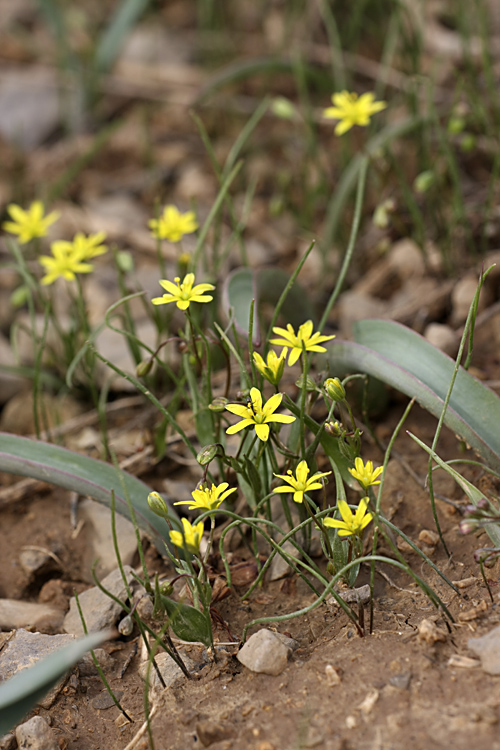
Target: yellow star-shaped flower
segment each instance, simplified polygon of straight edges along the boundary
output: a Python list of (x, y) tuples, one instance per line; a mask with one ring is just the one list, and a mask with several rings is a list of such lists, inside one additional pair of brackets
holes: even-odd
[(34, 201), (26, 211), (16, 204), (11, 204), (6, 208), (13, 221), (7, 221), (3, 223), (2, 228), (6, 231), (12, 234), (18, 235), (18, 240), (22, 245), (35, 238), (47, 236), (48, 227), (58, 219), (60, 215), (58, 212), (53, 212), (44, 217), (44, 204), (40, 201)]
[(361, 499), (358, 507), (355, 513), (353, 514), (348, 504), (343, 500), (339, 499), (337, 505), (343, 520), (326, 518), (323, 519), (324, 525), (330, 527), (338, 529), (338, 534), (340, 537), (345, 536), (356, 536), (361, 537), (365, 528), (373, 518), (372, 514), (367, 513), (369, 499), (366, 497)]
[(154, 238), (161, 239), (166, 239), (173, 243), (178, 242), (182, 239), (184, 235), (192, 233), (198, 228), (195, 213), (191, 211), (181, 214), (175, 206), (171, 205), (167, 205), (164, 210), (162, 215), (157, 219), (153, 219), (149, 221), (149, 227)]
[(365, 465), (360, 457), (355, 458), (355, 469), (349, 468), (349, 471), (354, 478), (360, 483), (365, 490), (371, 485), (380, 484), (380, 480), (377, 479), (383, 471), (383, 467), (379, 467), (374, 470), (372, 461), (367, 461)]
[(42, 285), (51, 285), (57, 278), (62, 277), (69, 281), (73, 281), (76, 277), (76, 273), (90, 273), (93, 269), (92, 265), (84, 262), (79, 258), (67, 253), (62, 247), (57, 247), (57, 242), (51, 245), (52, 256), (41, 256), (38, 258), (39, 262), (45, 269), (47, 273), (41, 280)]
[(153, 298), (152, 303), (156, 305), (165, 304), (176, 302), (178, 308), (182, 310), (188, 309), (191, 302), (195, 302), (206, 303), (212, 301), (213, 297), (203, 293), (216, 289), (212, 284), (204, 283), (193, 286), (195, 278), (193, 273), (188, 273), (181, 284), (180, 277), (176, 277), (173, 282), (166, 280), (160, 280), (160, 285), (168, 292), (161, 297)]
[(230, 427), (226, 430), (227, 434), (234, 434), (247, 427), (253, 426), (259, 439), (263, 441), (267, 441), (269, 437), (269, 423), (275, 422), (282, 423), (291, 423), (295, 421), (295, 417), (274, 413), (281, 403), (283, 394), (274, 394), (263, 406), (262, 396), (261, 392), (256, 388), (251, 388), (250, 393), (250, 400), (247, 406), (232, 404), (226, 406), (226, 410), (240, 417), (242, 421)]
[(182, 532), (180, 531), (173, 530), (169, 532), (171, 543), (177, 547), (180, 547), (193, 554), (198, 554), (204, 529), (203, 521), (193, 526), (187, 519), (183, 518), (181, 519), (183, 528)]
[(323, 112), (323, 116), (330, 119), (338, 119), (339, 121), (335, 129), (335, 135), (341, 135), (348, 131), (355, 125), (366, 126), (370, 123), (370, 119), (372, 115), (386, 108), (386, 102), (380, 101), (375, 101), (375, 96), (372, 92), (363, 94), (359, 98), (357, 93), (351, 93), (345, 90), (341, 92), (333, 94), (332, 99), (333, 107), (326, 108)]
[(179, 501), (173, 504), (178, 505), (185, 504), (189, 506), (189, 510), (197, 509), (204, 510), (212, 510), (217, 509), (230, 494), (236, 491), (236, 487), (228, 490), (229, 484), (225, 482), (217, 486), (213, 484), (211, 488), (196, 489), (191, 493), (193, 500)]
[(318, 345), (324, 342), (335, 338), (335, 335), (327, 336), (322, 335), (318, 332), (313, 333), (313, 322), (310, 320), (300, 326), (296, 335), (291, 324), (287, 324), (287, 328), (274, 327), (272, 331), (282, 337), (280, 338), (271, 339), (270, 343), (291, 348), (288, 363), (291, 367), (300, 357), (303, 351), (322, 352), (326, 352), (325, 348)]
[(88, 260), (107, 252), (107, 246), (102, 244), (106, 237), (106, 233), (100, 232), (86, 237), (83, 233), (77, 233), (72, 242), (63, 240), (55, 241), (51, 246), (53, 252), (55, 248), (81, 260)]
[(294, 477), (291, 470), (288, 471), (288, 475), (273, 474), (277, 477), (287, 482), (289, 486), (280, 486), (272, 490), (277, 493), (289, 493), (293, 492), (293, 500), (297, 503), (302, 503), (304, 498), (304, 493), (314, 490), (321, 489), (323, 485), (319, 480), (332, 472), (320, 473), (316, 473), (308, 479), (308, 475), (310, 471), (306, 461), (302, 460), (298, 465), (296, 469), (296, 476)]

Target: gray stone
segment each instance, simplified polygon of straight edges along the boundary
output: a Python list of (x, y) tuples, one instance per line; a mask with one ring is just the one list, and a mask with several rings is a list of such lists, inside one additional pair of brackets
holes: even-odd
[(59, 99), (59, 84), (54, 70), (33, 65), (26, 67), (4, 71), (0, 88), (0, 133), (7, 142), (25, 149), (30, 149), (40, 145), (59, 124), (61, 112), (61, 103)]
[[(40, 660), (45, 658), (54, 652), (68, 645), (74, 641), (74, 635), (47, 635), (29, 632), (20, 628), (6, 644), (0, 654), (0, 674), (3, 680), (8, 680), (22, 670), (32, 666)], [(45, 708), (50, 708), (67, 678), (63, 677), (57, 684), (38, 704)]]
[[(78, 663), (78, 669), (81, 677), (96, 676), (98, 672), (93, 660), (91, 652), (87, 652)], [(115, 665), (115, 659), (102, 648), (95, 648), (94, 653), (102, 670), (109, 670)]]
[(406, 691), (409, 687), (411, 679), (411, 671), (407, 671), (402, 673), (394, 675), (390, 677), (389, 682), (392, 686)]
[[(98, 559), (96, 570), (98, 578), (106, 576), (112, 571), (116, 569), (117, 561), (113, 543), (111, 528), (111, 510), (104, 505), (90, 499), (85, 499), (78, 504), (78, 517), (84, 520), (91, 528), (90, 540), (91, 544), (86, 560), (89, 572), (94, 561)], [(133, 525), (127, 518), (116, 512), (115, 517), (116, 530), (121, 560), (123, 565), (132, 565), (137, 551), (137, 539)]]
[(6, 630), (24, 628), (28, 628), (38, 630), (44, 630), (48, 629), (52, 632), (60, 627), (64, 618), (64, 613), (61, 609), (56, 609), (46, 604), (34, 603), (18, 600), (4, 599), (0, 599), (0, 629)]
[(455, 357), (458, 351), (459, 343), (459, 338), (453, 329), (449, 326), (437, 323), (430, 323), (426, 328), (424, 332), (424, 338), (442, 351), (452, 357)]
[(497, 626), (487, 634), (478, 638), (473, 638), (468, 640), (468, 648), (480, 658), (483, 671), (491, 675), (500, 675), (500, 626)]
[[(165, 651), (155, 654), (155, 660), (166, 687), (164, 688), (153, 665), (152, 664), (149, 673), (150, 692), (157, 696), (166, 688), (171, 687), (179, 678), (186, 679), (184, 674), (181, 669)], [(144, 661), (139, 668), (139, 673), (142, 679), (146, 680), (148, 669), (148, 661)], [(195, 664), (189, 657), (183, 654), (182, 659), (187, 669), (191, 672), (194, 668)]]
[[(267, 577), (268, 582), (278, 580), (286, 576), (292, 572), (292, 569), (284, 557), (283, 557), (277, 552), (270, 565)], [(286, 541), (282, 546), (283, 551), (287, 554), (296, 559), (300, 559), (300, 553), (291, 541)]]
[(52, 569), (55, 567), (59, 567), (54, 556), (47, 551), (42, 549), (26, 548), (21, 551), (19, 555), (19, 562), (24, 571), (30, 576)]
[(237, 658), (243, 665), (252, 671), (270, 675), (278, 675), (285, 669), (291, 649), (284, 645), (276, 633), (266, 629), (262, 629), (251, 636), (238, 653)]
[[(15, 374), (0, 369), (0, 405), (5, 403), (20, 391), (24, 389), (28, 384), (28, 380)], [(17, 365), (10, 344), (4, 336), (0, 333), (0, 361), (4, 367), (14, 367)]]
[(60, 748), (53, 731), (45, 719), (40, 716), (34, 716), (29, 720), (16, 728), (16, 737), (19, 747), (23, 750), (60, 750)]
[[(123, 611), (119, 605), (96, 586), (85, 591), (79, 595), (79, 601), (83, 614), (88, 632), (97, 632), (114, 626)], [(116, 569), (101, 581), (102, 586), (120, 600), (124, 601), (127, 599), (127, 592), (119, 569)], [(84, 635), (82, 624), (75, 597), (71, 598), (70, 609), (64, 620), (63, 627), (65, 632), (80, 636)], [(134, 580), (130, 566), (123, 566), (129, 586)]]

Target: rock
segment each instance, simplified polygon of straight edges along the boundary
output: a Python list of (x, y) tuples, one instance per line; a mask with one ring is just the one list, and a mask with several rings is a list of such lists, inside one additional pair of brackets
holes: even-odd
[[(85, 591), (79, 595), (79, 601), (83, 614), (88, 632), (95, 632), (107, 629), (114, 626), (123, 611), (119, 605), (96, 586)], [(116, 569), (101, 581), (102, 586), (119, 599), (126, 601), (127, 597), (127, 592), (119, 569)], [(70, 609), (64, 620), (63, 627), (66, 633), (70, 633), (79, 637), (84, 635), (83, 629), (75, 597), (71, 598)], [(125, 575), (129, 586), (134, 580), (130, 566), (124, 566)]]
[(394, 687), (398, 688), (402, 690), (408, 690), (412, 676), (410, 670), (402, 673), (394, 675), (389, 678), (389, 683)]
[(23, 68), (5, 70), (2, 77), (2, 84), (0, 88), (0, 134), (7, 142), (24, 149), (31, 149), (41, 144), (59, 125), (62, 110), (62, 103), (59, 96), (60, 85), (55, 70), (36, 65), (31, 65)]
[(8, 733), (0, 738), (0, 750), (14, 750), (17, 746), (17, 742), (15, 737), (13, 733)]
[[(20, 628), (4, 646), (0, 654), (0, 673), (3, 680), (7, 680), (24, 669), (32, 666), (37, 662), (74, 641), (74, 635), (47, 635), (29, 632)], [(39, 701), (40, 706), (49, 709), (67, 679), (65, 675), (50, 692)]]
[(452, 357), (455, 357), (458, 351), (459, 344), (459, 340), (454, 330), (450, 327), (446, 325), (435, 323), (430, 323), (426, 328), (424, 332), (424, 338), (440, 350)]
[(420, 247), (411, 238), (404, 238), (394, 244), (387, 256), (390, 269), (396, 273), (399, 279), (404, 280), (415, 279), (415, 277), (422, 277), (425, 273), (425, 263), (423, 253)]
[[(186, 679), (182, 670), (166, 652), (163, 651), (155, 655), (155, 660), (161, 675), (165, 684), (164, 688), (153, 665), (151, 667), (149, 671), (150, 689), (154, 695), (159, 695), (164, 689), (172, 686), (179, 678)], [(187, 669), (191, 672), (194, 668), (195, 664), (189, 657), (183, 654), (182, 659)], [(139, 668), (139, 674), (145, 681), (148, 669), (148, 661), (144, 661)]]
[[(97, 669), (95, 665), (90, 652), (87, 652), (78, 663), (78, 668), (80, 676), (83, 677), (94, 676), (98, 674)], [(115, 659), (102, 648), (94, 648), (94, 653), (102, 669), (107, 670), (111, 669), (115, 663)]]
[(478, 638), (473, 638), (468, 640), (468, 648), (480, 658), (483, 671), (491, 675), (500, 675), (500, 626), (497, 626), (487, 634)]
[(39, 631), (52, 633), (59, 630), (64, 618), (64, 611), (42, 603), (35, 603), (18, 600), (4, 599), (0, 599), (0, 629), (7, 630), (23, 628), (29, 628)]
[[(7, 402), (0, 416), (0, 430), (22, 435), (30, 435), (35, 433), (35, 428), (33, 412), (33, 394), (32, 390), (19, 392)], [(57, 397), (44, 393), (38, 404), (39, 421), (42, 430), (46, 426), (52, 428), (82, 414), (82, 406), (68, 396)]]
[[(468, 275), (456, 283), (453, 289), (451, 297), (452, 305), (452, 311), (451, 320), (453, 325), (457, 326), (463, 324), (467, 317), (470, 307), (478, 286), (478, 277), (475, 275)], [(478, 312), (484, 310), (492, 301), (492, 295), (490, 290), (485, 286), (483, 286), (478, 305)]]
[(237, 735), (234, 727), (226, 724), (224, 724), (210, 720), (197, 722), (196, 727), (197, 735), (203, 746), (208, 747), (213, 744), (222, 740), (235, 738)]
[(447, 639), (447, 634), (438, 628), (434, 621), (430, 619), (423, 619), (418, 626), (418, 641), (428, 643), (426, 644), (432, 645), (438, 642), (445, 642)]
[(237, 658), (243, 665), (252, 671), (270, 675), (279, 675), (286, 667), (291, 649), (285, 646), (276, 633), (266, 629), (262, 629), (251, 636), (238, 653)]
[(355, 321), (371, 318), (381, 318), (386, 317), (386, 304), (382, 301), (360, 291), (350, 290), (340, 296), (337, 306), (342, 335), (348, 337), (352, 337), (352, 327)]
[(16, 737), (19, 748), (23, 750), (60, 750), (60, 748), (53, 731), (45, 719), (40, 716), (34, 716), (29, 720), (16, 728)]
[[(113, 542), (111, 528), (111, 511), (108, 507), (93, 500), (85, 499), (78, 504), (78, 515), (93, 529), (89, 535), (92, 544), (85, 557), (84, 564), (89, 571), (94, 561), (99, 560), (96, 571), (99, 578), (106, 576), (112, 571), (116, 569), (117, 562)], [(115, 513), (116, 530), (122, 564), (128, 566), (132, 565), (137, 551), (137, 537), (132, 523), (119, 513)]]
[(338, 671), (330, 664), (325, 664), (325, 673), (326, 681), (329, 687), (337, 686), (337, 685), (341, 684), (341, 677)]
[[(292, 572), (292, 569), (286, 560), (277, 552), (270, 565), (267, 580), (272, 581), (279, 580)], [(296, 559), (300, 559), (300, 553), (291, 541), (286, 541), (282, 546), (283, 551), (287, 554)]]
[(45, 550), (41, 548), (24, 548), (19, 554), (19, 564), (32, 580), (38, 574), (42, 575), (61, 567), (58, 562), (56, 556), (52, 554), (49, 550)]

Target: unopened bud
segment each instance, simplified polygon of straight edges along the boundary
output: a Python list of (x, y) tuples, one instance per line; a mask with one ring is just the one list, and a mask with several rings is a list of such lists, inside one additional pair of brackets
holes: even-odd
[(490, 508), (490, 504), (488, 500), (484, 497), (480, 498), (476, 505), (477, 509), (482, 510), (489, 510)]
[(124, 273), (130, 272), (134, 270), (134, 262), (132, 253), (128, 251), (119, 251), (115, 253), (115, 261), (120, 271)]
[(197, 455), (196, 459), (200, 465), (204, 466), (209, 464), (217, 455), (221, 455), (220, 452), (223, 447), (219, 444), (209, 444), (211, 445), (204, 446), (201, 450)]
[(118, 630), (120, 634), (124, 636), (128, 636), (132, 634), (134, 623), (132, 618), (130, 615), (126, 615), (119, 623), (118, 626)]
[(460, 148), (463, 152), (467, 153), (472, 151), (476, 148), (477, 140), (474, 134), (470, 133), (465, 133), (462, 137), (460, 143)]
[(148, 375), (152, 368), (154, 362), (150, 359), (141, 361), (136, 368), (136, 374), (138, 378), (142, 378)]
[(436, 179), (435, 174), (430, 169), (419, 174), (415, 179), (413, 185), (416, 192), (421, 193), (426, 193), (434, 184)]
[(465, 535), (473, 532), (477, 529), (477, 525), (474, 521), (470, 520), (462, 520), (459, 524), (459, 533)]
[(334, 437), (339, 437), (342, 433), (342, 427), (338, 421), (333, 422), (326, 422), (324, 428), (326, 432)]
[(289, 99), (280, 96), (274, 99), (271, 104), (271, 110), (276, 117), (287, 120), (291, 120), (295, 118), (296, 114), (296, 110), (294, 105)]
[(209, 409), (214, 412), (222, 412), (225, 410), (226, 406), (229, 402), (227, 398), (221, 397), (216, 397), (208, 406)]
[(324, 387), (328, 395), (332, 400), (336, 402), (340, 402), (344, 401), (346, 397), (346, 393), (343, 385), (339, 378), (328, 378), (324, 383)]
[(157, 515), (164, 518), (168, 517), (168, 508), (165, 501), (159, 493), (155, 491), (149, 493), (147, 500), (149, 506), (152, 511)]
[[(317, 390), (317, 386), (312, 377), (306, 376), (306, 392), (313, 392)], [(295, 385), (301, 390), (303, 386), (303, 376), (300, 376), (298, 380), (296, 381)]]
[(500, 550), (488, 548), (479, 548), (474, 553), (474, 559), (476, 563), (481, 563), (488, 568), (492, 568), (495, 564), (498, 557), (500, 553)]
[(447, 128), (449, 133), (453, 135), (457, 135), (463, 131), (465, 127), (465, 121), (463, 117), (454, 115), (449, 119)]
[(171, 595), (174, 589), (173, 585), (169, 582), (165, 582), (161, 584), (160, 588), (160, 592), (163, 596), (167, 596), (167, 597)]

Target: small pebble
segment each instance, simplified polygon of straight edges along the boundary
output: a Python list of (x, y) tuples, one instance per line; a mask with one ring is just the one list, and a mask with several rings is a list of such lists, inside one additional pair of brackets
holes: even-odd
[(23, 750), (60, 750), (60, 748), (53, 731), (45, 719), (40, 716), (34, 716), (29, 720), (16, 728), (16, 737), (19, 748), (23, 748)]
[(468, 648), (480, 658), (483, 671), (491, 675), (500, 675), (500, 626), (497, 626), (484, 636), (477, 638), (472, 638), (468, 640)]
[(286, 667), (290, 650), (287, 646), (285, 646), (276, 633), (266, 629), (262, 629), (251, 636), (238, 653), (237, 658), (242, 664), (252, 671), (270, 675), (279, 675)]

